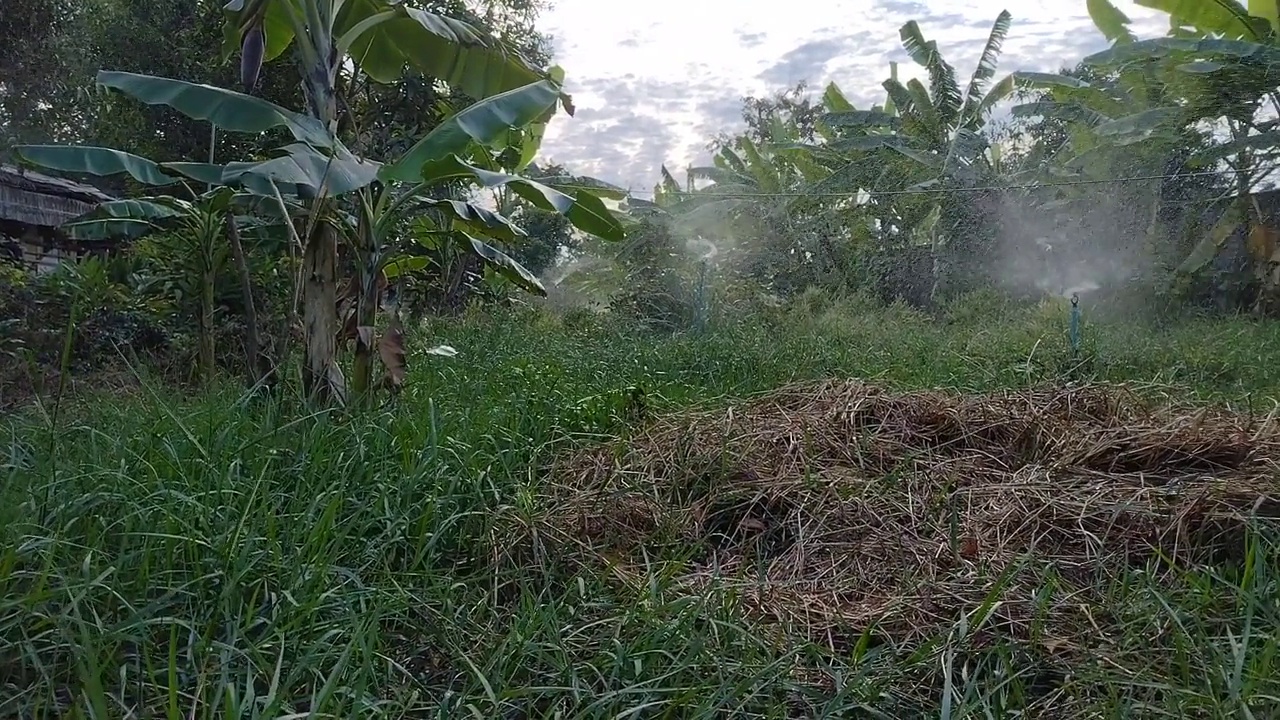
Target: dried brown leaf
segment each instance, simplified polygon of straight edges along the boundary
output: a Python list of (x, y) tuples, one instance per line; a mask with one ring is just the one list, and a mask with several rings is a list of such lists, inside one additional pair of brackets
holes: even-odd
[(350, 277), (336, 296), (336, 312), (339, 323), (339, 330), (336, 336), (336, 341), (339, 347), (344, 347), (349, 340), (357, 339), (358, 331), (358, 319), (356, 315), (356, 302), (358, 297), (359, 287), (358, 280), (354, 277)]
[(1073, 645), (1070, 640), (1059, 638), (1044, 638), (1041, 644), (1049, 654), (1057, 654), (1066, 650), (1072, 649)]
[(378, 341), (378, 351), (383, 364), (385, 373), (383, 382), (393, 390), (399, 390), (403, 385), (407, 376), (406, 355), (404, 345), (404, 335), (403, 328), (398, 316), (393, 315), (388, 329)]

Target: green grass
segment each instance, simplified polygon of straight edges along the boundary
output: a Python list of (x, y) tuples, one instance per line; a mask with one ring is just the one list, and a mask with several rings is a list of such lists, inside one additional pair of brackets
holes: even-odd
[(0, 462), (0, 717), (428, 717), (859, 717), (1004, 717), (1024, 706), (1043, 717), (1270, 717), (1280, 705), (1278, 558), (1273, 531), (1259, 527), (1240, 566), (1185, 568), (1152, 565), (1109, 582), (1097, 658), (1064, 670), (1047, 662), (1058, 649), (1086, 639), (1045, 635), (1038, 648), (1002, 641), (974, 650), (986, 607), (931, 645), (906, 649), (869, 643), (839, 654), (798, 640), (780, 645), (746, 623), (730, 593), (686, 597), (658, 570), (635, 592), (547, 558), (513, 565), (512, 533), (540, 507), (539, 468), (556, 452), (624, 428), (611, 415), (622, 392), (638, 385), (661, 411), (767, 390), (789, 381), (832, 375), (872, 377), (897, 386), (989, 389), (1062, 379), (1100, 379), (1176, 386), (1174, 391), (1270, 410), (1280, 384), (1280, 326), (1243, 320), (1186, 320), (1166, 329), (1086, 322), (1085, 368), (1071, 359), (1061, 305), (1018, 311), (973, 297), (940, 323), (904, 310), (814, 302), (771, 319), (727, 322), (706, 337), (663, 338), (597, 320), (525, 314), (437, 323), (429, 340), (456, 346), (457, 358), (419, 357), (399, 406), (369, 416), (343, 419), (298, 416), (291, 406), (243, 400), (231, 389), (188, 400), (155, 386), (115, 397), (81, 397), (64, 409), (56, 427), (37, 412), (6, 421)]

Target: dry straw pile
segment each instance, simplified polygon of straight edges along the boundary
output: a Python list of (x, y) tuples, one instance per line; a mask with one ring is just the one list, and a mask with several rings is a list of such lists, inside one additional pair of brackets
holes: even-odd
[(1218, 410), (1154, 406), (1119, 388), (1097, 386), (1042, 389), (984, 396), (932, 391), (900, 393), (854, 380), (792, 386), (732, 407), (662, 418), (628, 442), (593, 448), (560, 461), (551, 471), (552, 493), (536, 528), (542, 549), (633, 583), (662, 563), (690, 593), (729, 587), (751, 617), (780, 632), (842, 647), (870, 628), (897, 644), (941, 632), (997, 594), (992, 630), (1017, 637), (1076, 634), (1070, 629), (1096, 628), (1100, 581), (1126, 567), (1146, 565), (1158, 552), (1182, 563), (1204, 562), (1237, 553), (1250, 517), (1280, 515), (1276, 469), (1280, 454), (1280, 426), (1273, 416), (1253, 418)]

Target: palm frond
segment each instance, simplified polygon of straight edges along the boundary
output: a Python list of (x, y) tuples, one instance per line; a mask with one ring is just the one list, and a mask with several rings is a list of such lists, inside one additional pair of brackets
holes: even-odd
[(779, 192), (782, 188), (782, 182), (777, 169), (770, 161), (761, 154), (752, 141), (744, 137), (741, 141), (743, 150), (746, 157), (751, 174), (755, 179), (760, 188), (766, 192)]
[(691, 167), (686, 171), (691, 180), (708, 180), (714, 183), (719, 184), (754, 185), (756, 181), (750, 175), (740, 174), (727, 168), (699, 166), (700, 167)]
[(948, 126), (954, 125), (959, 116), (963, 101), (954, 70), (943, 58), (935, 41), (925, 40), (917, 22), (912, 20), (901, 27), (900, 35), (903, 46), (914, 61), (925, 68), (930, 78), (930, 95), (939, 119)]
[(959, 124), (965, 125), (974, 121), (981, 122), (981, 118), (976, 118), (978, 105), (982, 100), (988, 84), (995, 75), (1003, 43), (1010, 29), (1012, 16), (1008, 11), (1004, 10), (999, 15), (994, 23), (988, 39), (972, 77), (964, 97), (964, 111)]
[(730, 147), (723, 147), (716, 157), (724, 162), (728, 168), (737, 173), (744, 175), (751, 174), (745, 161)]
[(943, 143), (948, 135), (949, 126), (939, 107), (930, 102), (929, 92), (919, 80), (913, 79), (908, 82), (906, 87), (914, 100), (919, 125), (917, 130), (908, 134), (924, 136), (935, 147)]
[(661, 186), (663, 191), (675, 195), (681, 193), (683, 189), (664, 164), (660, 169), (662, 178)]
[(1109, 0), (1086, 0), (1087, 10), (1096, 28), (1105, 35), (1108, 41), (1116, 45), (1132, 43), (1137, 39), (1129, 28), (1130, 19)]

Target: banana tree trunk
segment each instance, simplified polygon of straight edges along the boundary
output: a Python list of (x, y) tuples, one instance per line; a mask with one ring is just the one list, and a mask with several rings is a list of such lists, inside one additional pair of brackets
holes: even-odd
[(1236, 167), (1236, 213), (1241, 224), (1240, 229), (1243, 235), (1258, 286), (1252, 309), (1253, 314), (1269, 317), (1280, 303), (1280, 266), (1274, 250), (1267, 241), (1268, 233), (1264, 219), (1251, 192), (1253, 184), (1253, 157), (1247, 150), (1238, 155)]
[[(337, 231), (325, 218), (329, 203), (322, 195), (311, 202), (312, 228), (304, 248), (302, 261), (304, 278), (302, 295), (304, 344), (304, 390), (313, 401), (323, 404), (341, 402), (345, 393), (344, 380), (336, 358), (337, 307)], [(337, 108), (335, 84), (338, 67), (338, 57), (326, 27), (314, 27), (311, 36), (318, 61), (312, 64), (303, 63), (303, 88), (310, 113), (335, 134), (337, 127)], [(322, 25), (328, 18), (314, 12), (322, 7), (318, 5), (311, 9)]]
[(376, 345), (375, 328), (378, 290), (376, 280), (371, 273), (361, 272), (361, 295), (356, 302), (357, 334), (353, 367), (353, 392), (358, 403), (366, 403), (372, 398), (374, 359)]
[(944, 248), (936, 233), (930, 243), (930, 255), (932, 260), (931, 269), (931, 281), (929, 293), (929, 304), (936, 307), (943, 301), (945, 290), (946, 261), (944, 257)]
[(437, 312), (455, 314), (462, 311), (468, 301), (471, 290), (467, 283), (469, 276), (483, 271), (481, 261), (473, 254), (465, 251), (451, 243), (441, 249), (442, 265), (440, 288), (437, 304)]
[(336, 329), (338, 324), (336, 302), (337, 231), (329, 222), (323, 220), (315, 224), (307, 240), (303, 255), (303, 286), (302, 290), (304, 346), (303, 381), (305, 393), (316, 402), (327, 404), (341, 401), (344, 389), (342, 375), (336, 356)]
[(252, 282), (252, 277), (237, 225), (232, 214), (228, 213), (226, 217), (226, 233), (241, 285), (244, 306), (245, 344), (247, 363), (247, 379), (250, 386), (254, 386), (264, 381), (269, 372), (261, 352), (260, 335)]
[(1152, 185), (1150, 204), (1148, 210), (1148, 221), (1145, 233), (1145, 256), (1157, 264), (1157, 271), (1163, 274), (1172, 263), (1170, 261), (1167, 242), (1161, 233), (1160, 214), (1162, 206), (1162, 181), (1156, 180)]
[(368, 405), (373, 397), (373, 373), (376, 348), (375, 326), (380, 286), (378, 266), (380, 261), (378, 242), (366, 220), (362, 218), (360, 230), (357, 234), (358, 241), (364, 246), (357, 250), (357, 296), (355, 300), (356, 331), (352, 386), (354, 399), (357, 404)]
[(214, 254), (208, 233), (202, 237), (200, 252), (201, 256), (199, 346), (199, 374), (201, 385), (208, 387), (211, 383), (213, 377), (215, 360), (214, 329), (214, 303), (215, 279)]

